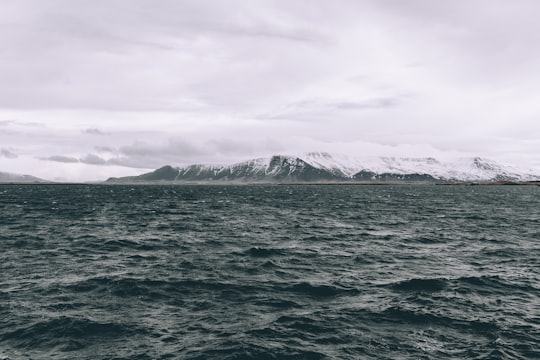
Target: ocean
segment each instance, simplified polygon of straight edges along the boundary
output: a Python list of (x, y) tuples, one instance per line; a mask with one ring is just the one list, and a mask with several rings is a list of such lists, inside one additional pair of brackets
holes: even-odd
[(339, 185), (248, 185), (244, 186), (118, 185), (0, 185), (0, 359), (527, 359), (540, 358), (540, 187), (531, 186)]

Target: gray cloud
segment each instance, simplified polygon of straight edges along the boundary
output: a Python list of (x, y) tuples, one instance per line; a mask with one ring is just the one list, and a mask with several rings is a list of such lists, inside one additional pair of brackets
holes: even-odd
[(170, 139), (164, 143), (154, 143), (138, 142), (128, 146), (119, 147), (116, 151), (116, 156), (108, 161), (109, 164), (140, 168), (153, 168), (168, 164), (183, 164), (195, 162), (202, 160), (211, 161), (211, 159), (221, 158), (225, 154), (229, 154), (233, 153), (240, 148), (245, 149), (246, 145), (232, 141), (220, 140), (212, 140), (201, 142), (187, 140), (185, 139), (178, 138)]
[(114, 165), (114, 162), (110, 162), (104, 159), (97, 155), (93, 154), (87, 154), (86, 156), (79, 158), (68, 156), (60, 155), (56, 155), (45, 157), (39, 158), (42, 160), (57, 162), (64, 163), (80, 163), (92, 165)]
[(82, 133), (86, 134), (95, 135), (105, 135), (105, 133), (99, 129), (97, 128), (88, 128), (83, 130), (82, 129)]
[(353, 110), (376, 109), (383, 109), (396, 107), (399, 103), (397, 98), (380, 98), (376, 99), (354, 102), (341, 102), (328, 105), (337, 109), (348, 110)]
[(108, 162), (99, 156), (94, 154), (89, 154), (78, 160), (82, 163), (93, 165), (106, 165), (107, 163)]
[(151, 144), (144, 142), (138, 142), (128, 146), (123, 146), (118, 149), (119, 153), (129, 156), (140, 157), (145, 157), (166, 154), (164, 155), (173, 154), (179, 156), (185, 155), (189, 156), (194, 155), (200, 155), (204, 152), (200, 148), (190, 143), (183, 141), (174, 141), (170, 140), (167, 144)]
[(18, 158), (18, 155), (9, 149), (3, 148), (1, 148), (0, 151), (0, 157), (4, 157), (9, 159), (13, 159)]
[(108, 161), (109, 164), (140, 168), (155, 168), (166, 164), (175, 165), (183, 165), (195, 163), (200, 163), (229, 162), (255, 156), (259, 153), (269, 154), (275, 152), (286, 150), (282, 143), (268, 138), (256, 138), (245, 140), (222, 138), (217, 138), (200, 141), (177, 138), (170, 140), (163, 144), (137, 143), (130, 146), (120, 147), (117, 151), (117, 156)]
[[(116, 110), (189, 110), (192, 105), (183, 98), (185, 93), (191, 93), (190, 98), (200, 104), (215, 102), (223, 103), (219, 76), (240, 80), (238, 64), (255, 74), (259, 72), (260, 61), (266, 63), (264, 72), (274, 72), (275, 59), (265, 57), (276, 45), (284, 51), (295, 48), (300, 43), (310, 46), (325, 46), (330, 40), (315, 27), (282, 20), (276, 17), (265, 15), (255, 8), (240, 1), (207, 4), (199, 1), (159, 1), (155, 2), (112, 0), (103, 8), (84, 1), (48, 1), (30, 1), (4, 8), (4, 17), (11, 24), (10, 31), (0, 35), (0, 39), (12, 56), (0, 59), (0, 75), (10, 86), (0, 86), (0, 106), (24, 109), (49, 109), (60, 108)], [(246, 95), (261, 90), (254, 79), (249, 88), (231, 81), (227, 86)], [(251, 59), (244, 55), (256, 46), (265, 52)], [(261, 4), (272, 12), (276, 12), (270, 4)]]
[[(5, 81), (0, 86), (0, 106), (25, 109), (57, 108), (119, 110), (193, 110), (193, 103), (203, 107), (217, 107), (234, 110), (281, 100), (283, 95), (301, 90), (331, 76), (355, 77), (359, 68), (365, 67), (366, 76), (372, 76), (379, 61), (393, 75), (394, 65), (388, 58), (393, 57), (404, 69), (421, 62), (427, 68), (454, 75), (466, 81), (485, 80), (496, 81), (504, 77), (511, 82), (531, 73), (525, 69), (536, 66), (532, 62), (540, 52), (535, 45), (540, 26), (533, 15), (539, 7), (534, 1), (520, 0), (516, 5), (494, 0), (456, 1), (438, 5), (426, 0), (396, 1), (342, 1), (338, 5), (316, 0), (311, 2), (309, 12), (303, 2), (293, 3), (261, 1), (254, 5), (243, 1), (211, 2), (189, 0), (173, 1), (111, 0), (103, 7), (84, 1), (54, 0), (45, 3), (41, 1), (22, 1), (4, 7), (2, 17), (9, 29), (0, 35), (3, 46), (11, 56), (0, 59), (0, 75)], [(411, 85), (398, 74), (394, 78), (404, 87)], [(512, 62), (526, 65), (522, 70), (509, 66)], [(508, 11), (514, 16), (500, 17)], [(416, 55), (419, 40), (423, 45)]]
[(110, 146), (94, 146), (95, 151), (102, 153), (114, 153), (118, 151), (114, 148)]
[(44, 157), (43, 157), (39, 159), (50, 161), (66, 163), (75, 163), (79, 162), (79, 159), (73, 157), (58, 155), (52, 155), (54, 156)]

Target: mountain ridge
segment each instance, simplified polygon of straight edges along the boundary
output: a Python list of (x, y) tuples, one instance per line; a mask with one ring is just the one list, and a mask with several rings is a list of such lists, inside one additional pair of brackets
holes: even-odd
[(49, 181), (36, 177), (30, 175), (10, 173), (8, 172), (0, 172), (0, 183), (35, 183), (48, 183)]
[(478, 157), (462, 158), (449, 161), (443, 161), (430, 157), (359, 157), (321, 152), (311, 152), (299, 155), (274, 155), (270, 157), (253, 159), (229, 165), (194, 164), (182, 167), (164, 166), (151, 172), (136, 176), (107, 179), (106, 183), (131, 183), (156, 182), (193, 183), (220, 182), (253, 183), (298, 182), (302, 183), (325, 182), (466, 182), (489, 181), (540, 181), (540, 174), (521, 170), (513, 167), (499, 164), (494, 161)]

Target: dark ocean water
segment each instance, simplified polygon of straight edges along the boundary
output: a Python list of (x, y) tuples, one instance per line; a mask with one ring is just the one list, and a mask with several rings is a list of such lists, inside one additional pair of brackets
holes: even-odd
[(531, 359), (540, 357), (540, 187), (528, 186), (172, 186), (0, 185), (0, 359)]

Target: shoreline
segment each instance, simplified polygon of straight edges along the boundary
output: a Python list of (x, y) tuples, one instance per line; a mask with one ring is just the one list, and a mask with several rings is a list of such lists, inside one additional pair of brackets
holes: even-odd
[(95, 185), (118, 186), (127, 185), (131, 186), (150, 185), (213, 185), (246, 186), (260, 185), (301, 186), (305, 185), (312, 186), (318, 185), (331, 186), (341, 186), (345, 185), (364, 186), (379, 186), (402, 185), (424, 186), (428, 185), (441, 186), (540, 186), (540, 180), (532, 180), (530, 181), (481, 181), (459, 182), (434, 182), (412, 181), (408, 182), (392, 181), (351, 181), (329, 182), (262, 182), (213, 181), (189, 182), (190, 181), (180, 182), (171, 181), (127, 182), (34, 182), (0, 182), (0, 185), (52, 185), (56, 186), (63, 185)]

